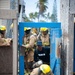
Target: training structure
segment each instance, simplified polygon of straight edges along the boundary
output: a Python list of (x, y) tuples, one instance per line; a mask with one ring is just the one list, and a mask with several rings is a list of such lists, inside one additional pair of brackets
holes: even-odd
[[(11, 59), (12, 59), (12, 63), (9, 63), (9, 65), (11, 65), (9, 66), (10, 68), (12, 68), (12, 69), (8, 70), (13, 73), (10, 74), (10, 73), (8, 75), (12, 75), (13, 74), (13, 75), (17, 75), (17, 12), (18, 10), (16, 9), (16, 6), (15, 6), (15, 9), (12, 10), (12, 9), (11, 10), (9, 6), (10, 6), (10, 0), (0, 0), (0, 3), (1, 5), (0, 5), (0, 19), (2, 19), (2, 20), (10, 20), (11, 19), (13, 20), (14, 27), (13, 27), (13, 33), (14, 35), (13, 35), (13, 50), (11, 51), (12, 54), (10, 55), (10, 53), (9, 53), (10, 51), (8, 50), (7, 51), (9, 51), (9, 52), (7, 52), (7, 54), (6, 55), (10, 55), (9, 57), (11, 56)], [(2, 50), (2, 51), (0, 51), (2, 53), (2, 51), (3, 51), (4, 54), (4, 51), (5, 51), (6, 54), (6, 50)], [(7, 70), (5, 70), (4, 74), (6, 75), (6, 72)], [(10, 60), (10, 58), (7, 57), (5, 57), (8, 58)], [(1, 75), (3, 72), (1, 71)], [(3, 6), (3, 4), (6, 4)], [(6, 61), (5, 61), (5, 64), (6, 64)], [(7, 7), (6, 9), (5, 7)], [(7, 49), (9, 49), (8, 47)], [(12, 67), (10, 67), (10, 66), (12, 66)], [(16, 1), (18, 1), (16, 0)], [(12, 57), (14, 57), (12, 58)], [(4, 61), (3, 62), (4, 62)], [(10, 62), (10, 61), (9, 61)], [(6, 68), (7, 69), (7, 68)], [(12, 71), (11, 71), (12, 70)]]
[(75, 61), (74, 57), (75, 58), (73, 55), (75, 54), (74, 51), (74, 37), (75, 39), (74, 34), (74, 30), (75, 32), (74, 26), (74, 22), (75, 8), (75, 0), (60, 0), (60, 18), (62, 29), (62, 36), (63, 34), (62, 43), (62, 63), (63, 61), (62, 68), (63, 66), (62, 70), (62, 72), (63, 70), (62, 75), (73, 75), (74, 68), (73, 70), (74, 67), (75, 69), (75, 65), (73, 68), (73, 61), (75, 64), (74, 60)]

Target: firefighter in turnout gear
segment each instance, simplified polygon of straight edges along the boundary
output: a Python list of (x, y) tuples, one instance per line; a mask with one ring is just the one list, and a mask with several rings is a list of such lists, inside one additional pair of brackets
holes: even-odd
[(40, 36), (39, 34), (39, 38), (42, 42), (43, 46), (50, 46), (50, 40), (48, 32), (48, 28), (40, 28), (41, 34)]
[(31, 30), (32, 35), (30, 36), (33, 36), (35, 40), (33, 41), (35, 42), (34, 45), (34, 50), (36, 48), (37, 36), (38, 32), (37, 28), (32, 28), (32, 32)]
[(0, 36), (1, 38), (5, 38), (6, 27), (4, 26), (0, 26)]
[(7, 38), (6, 40), (5, 36), (6, 30), (6, 26), (2, 26), (4, 25), (0, 26), (0, 46), (6, 46), (10, 45), (11, 39)]
[[(35, 42), (37, 41), (37, 37), (34, 37), (38, 35), (36, 33), (31, 34), (31, 28), (26, 28), (25, 26), (24, 31), (25, 31), (25, 36), (24, 36), (25, 38), (24, 38), (24, 46), (25, 48), (31, 48), (34, 47)], [(35, 34), (33, 35), (33, 34)], [(34, 35), (36, 35), (34, 36)]]
[(30, 75), (53, 75), (53, 74), (49, 65), (45, 64), (42, 64), (42, 65), (34, 69), (33, 70)]
[(23, 45), (21, 45), (25, 47), (25, 62), (26, 66), (24, 67), (28, 70), (26, 71), (30, 71), (31, 68), (32, 70), (32, 66), (34, 59), (34, 46), (37, 39), (32, 33), (31, 35), (31, 28), (29, 28), (25, 27), (24, 30), (25, 34), (23, 40)]

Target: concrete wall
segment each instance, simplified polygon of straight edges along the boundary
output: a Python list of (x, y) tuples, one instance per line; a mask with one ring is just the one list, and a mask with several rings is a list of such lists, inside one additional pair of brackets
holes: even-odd
[(0, 0), (0, 8), (5, 9), (10, 9), (10, 0)]
[[(73, 45), (74, 41), (73, 43), (74, 39), (74, 14), (71, 14), (70, 12), (72, 9), (71, 5), (73, 5), (69, 3), (72, 3), (71, 0), (65, 0), (61, 0), (60, 3), (60, 20), (61, 22), (63, 35), (62, 40), (62, 45), (63, 43), (62, 50), (62, 60), (63, 58), (62, 62), (65, 63), (61, 65), (63, 65), (63, 69), (62, 70), (63, 74), (61, 75), (73, 75)], [(73, 1), (75, 2), (75, 0), (72, 0)], [(73, 7), (73, 9), (74, 9), (74, 8)], [(70, 9), (71, 9), (71, 10), (70, 11)]]
[[(16, 1), (14, 0), (0, 0), (0, 9), (15, 9), (15, 3), (17, 0)], [(0, 19), (0, 25), (5, 25), (7, 29), (6, 33), (6, 37), (12, 38), (10, 37), (12, 37), (11, 33), (12, 35), (10, 28), (11, 23), (12, 25), (12, 20), (8, 20), (4, 19), (6, 20)]]
[[(0, 9), (10, 9), (10, 0), (0, 0)], [(0, 25), (4, 25), (7, 26), (8, 25), (8, 21), (6, 19), (4, 20), (0, 19)], [(8, 31), (7, 30), (7, 32), (8, 32)]]
[(13, 65), (12, 66), (13, 62), (13, 57), (12, 59), (13, 55), (12, 45), (10, 46), (0, 46), (0, 75), (5, 75), (3, 74), (8, 75), (10, 75), (8, 74), (12, 75), (13, 69), (12, 71), (13, 67), (12, 69)]

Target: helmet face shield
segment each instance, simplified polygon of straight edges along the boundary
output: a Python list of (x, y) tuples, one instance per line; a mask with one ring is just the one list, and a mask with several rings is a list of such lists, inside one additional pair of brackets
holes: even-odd
[(27, 30), (26, 29), (25, 34), (29, 34), (31, 30)]
[(25, 34), (29, 34), (31, 30), (32, 29), (28, 27), (24, 27), (24, 30)]
[(0, 34), (5, 34), (5, 31), (1, 31), (0, 29)]
[(3, 38), (5, 37), (5, 31), (1, 31), (0, 29), (0, 33), (2, 39)]
[(46, 31), (42, 31), (43, 35), (44, 35), (48, 34), (48, 30)]
[(31, 30), (31, 28), (29, 27), (24, 27), (24, 31)]

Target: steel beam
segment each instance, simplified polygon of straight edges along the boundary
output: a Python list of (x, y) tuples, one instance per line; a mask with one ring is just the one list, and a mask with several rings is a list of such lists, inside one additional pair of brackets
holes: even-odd
[(18, 40), (17, 33), (18, 33), (17, 30), (18, 30), (17, 27), (17, 21), (15, 20), (13, 20), (14, 27), (13, 30), (13, 75), (17, 75), (18, 71), (17, 73), (18, 69), (18, 49), (17, 44), (18, 46), (18, 42), (17, 38)]

